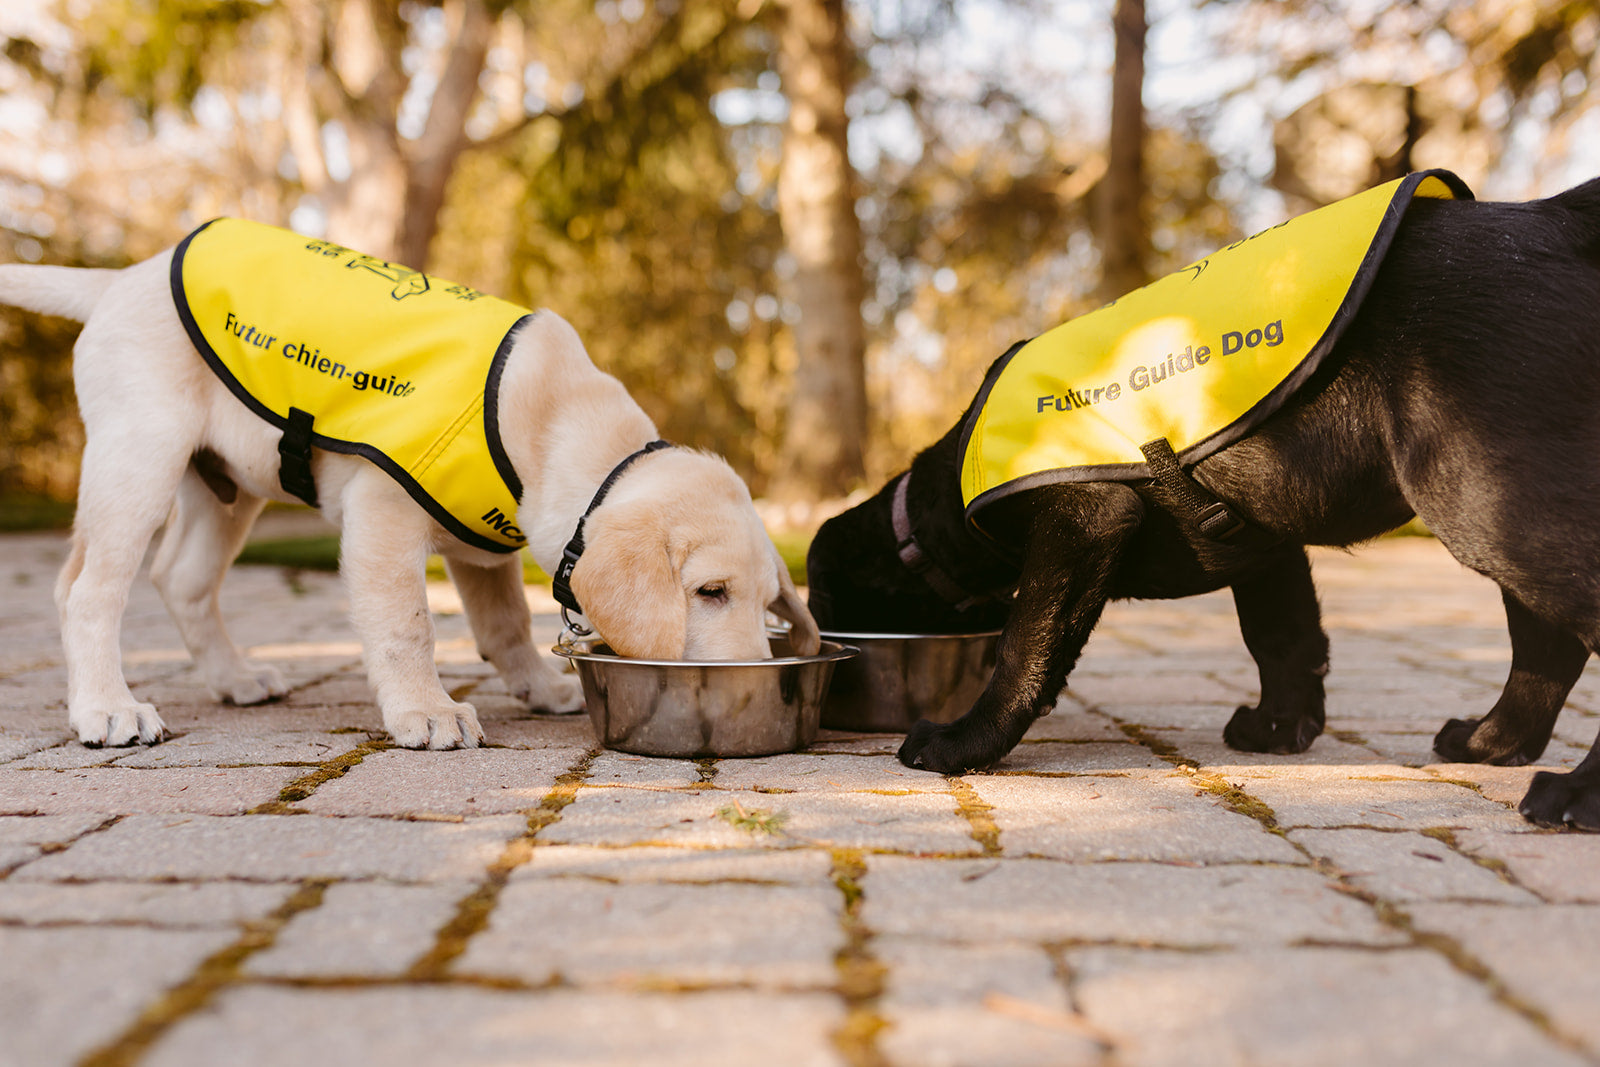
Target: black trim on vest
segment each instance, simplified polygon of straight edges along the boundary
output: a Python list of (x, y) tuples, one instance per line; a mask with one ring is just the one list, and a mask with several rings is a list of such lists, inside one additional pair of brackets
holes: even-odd
[[(437, 501), (401, 466), (372, 445), (335, 438), (312, 432), (308, 435), (311, 444), (326, 451), (359, 456), (376, 465), (402, 486), (411, 498), (452, 535), (469, 546), (500, 554), (511, 554), (521, 550), (522, 545), (507, 545), (489, 538), (466, 526)], [(175, 309), (193, 345), (214, 373), (251, 412), (279, 429), (288, 430), (288, 420), (279, 416), (259, 401), (235, 378), (207, 340), (190, 310), (183, 282), (182, 266), (185, 253), (193, 239), (219, 219), (212, 219), (187, 236), (174, 248), (169, 275)], [(491, 454), (503, 478), (510, 468), (508, 462), (500, 469), (504, 456), (497, 433), (489, 438)], [(495, 366), (500, 365), (500, 352), (509, 353), (508, 339), (528, 315), (513, 324), (497, 350)], [(520, 502), (520, 482), (508, 482)], [(491, 370), (491, 377), (498, 387), (498, 375)], [(486, 399), (486, 408), (493, 409)]]
[(636, 460), (652, 452), (671, 447), (668, 441), (657, 439), (623, 458), (611, 471), (602, 482), (583, 515), (578, 520), (574, 535), (563, 549), (562, 560), (552, 578), (552, 595), (563, 608), (582, 614), (582, 610), (571, 588), (570, 581), (574, 569), (585, 547), (584, 528), (587, 518), (600, 504), (624, 471)]
[[(1337, 343), (1362, 304), (1420, 183), (1432, 177), (1449, 187), (1456, 200), (1475, 200), (1470, 188), (1454, 173), (1439, 168), (1409, 174), (1395, 190), (1386, 217), (1381, 221), (1343, 299), (1321, 338), (1314, 344), (1300, 364), (1239, 419), (1183, 451), (1176, 459), (1181, 466), (1191, 467), (1248, 435), (1273, 414), (1310, 379)], [(966, 506), (965, 515), (975, 526), (978, 512), (998, 499), (1029, 489), (1052, 484), (1110, 481), (1130, 482), (1154, 476), (1147, 462), (1075, 467), (1036, 472), (984, 491)], [(962, 426), (958, 456), (961, 468), (988, 395), (1016, 354), (1034, 338), (1015, 343), (990, 369)]]
[(503, 447), (498, 420), (499, 389), (503, 370), (514, 344), (515, 336), (521, 327), (530, 322), (538, 312), (534, 312), (523, 316), (513, 323), (499, 344), (489, 369), (485, 386), (484, 409), (484, 426), (487, 445), (495, 467), (513, 497), (521, 505), (523, 486)]

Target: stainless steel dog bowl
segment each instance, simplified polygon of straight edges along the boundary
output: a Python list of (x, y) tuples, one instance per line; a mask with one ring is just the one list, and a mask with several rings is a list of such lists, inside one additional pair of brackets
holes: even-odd
[(633, 754), (681, 758), (762, 756), (797, 750), (812, 742), (818, 731), (823, 699), (836, 664), (857, 655), (856, 649), (825, 640), (817, 656), (793, 656), (785, 638), (772, 637), (773, 659), (740, 661), (664, 661), (620, 658), (596, 637), (559, 644), (552, 650), (572, 661), (580, 677), (588, 713), (604, 746)]
[(948, 723), (966, 713), (987, 685), (995, 665), (999, 631), (952, 635), (886, 634), (824, 632), (824, 640), (859, 647), (861, 655), (839, 665), (822, 711), (822, 726), (832, 729), (904, 733), (919, 718)]

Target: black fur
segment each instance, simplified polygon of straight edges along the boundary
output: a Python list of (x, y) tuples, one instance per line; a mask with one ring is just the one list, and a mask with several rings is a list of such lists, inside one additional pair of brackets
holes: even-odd
[[(1010, 751), (1033, 721), (1053, 704), (1109, 598), (1179, 598), (1231, 585), (1246, 643), (1261, 672), (1261, 702), (1237, 711), (1223, 733), (1228, 744), (1245, 751), (1302, 752), (1322, 730), (1327, 643), (1303, 545), (1355, 545), (1419, 516), (1462, 563), (1496, 581), (1503, 591), (1513, 652), (1511, 674), (1497, 704), (1480, 720), (1452, 720), (1439, 732), (1435, 748), (1449, 761), (1525, 764), (1542, 754), (1566, 695), (1600, 642), (1600, 316), (1600, 184), (1599, 179), (1544, 201), (1514, 204), (1419, 199), (1409, 208), (1366, 301), (1316, 376), (1293, 401), (1248, 437), (1195, 466), (1196, 479), (1277, 540), (1270, 547), (1221, 545), (1203, 537), (1153, 482), (1058, 484), (1005, 499), (985, 512), (985, 525), (1017, 555), (997, 550), (964, 523), (956, 474), (960, 424), (913, 461), (909, 505), (918, 539), (934, 562), (971, 589), (1018, 582), (1016, 601), (957, 612), (898, 561), (889, 519), (890, 488), (822, 526), (807, 559), (813, 612), (824, 630), (954, 632), (1004, 625), (995, 675), (968, 715), (950, 724), (917, 723), (899, 751), (903, 763), (946, 773), (989, 767)], [(1600, 746), (1571, 774), (1540, 773), (1522, 804), (1532, 822), (1600, 830)]]

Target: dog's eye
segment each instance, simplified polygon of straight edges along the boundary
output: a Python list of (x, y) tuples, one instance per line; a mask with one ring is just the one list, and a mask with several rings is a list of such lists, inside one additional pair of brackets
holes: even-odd
[(727, 598), (726, 586), (721, 583), (707, 583), (696, 590), (696, 595), (702, 599), (718, 603), (724, 602)]

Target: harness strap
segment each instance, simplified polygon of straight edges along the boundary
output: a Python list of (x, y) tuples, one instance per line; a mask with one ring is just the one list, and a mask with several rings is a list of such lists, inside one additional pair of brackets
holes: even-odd
[(582, 610), (571, 588), (570, 581), (574, 569), (584, 549), (584, 527), (586, 519), (598, 507), (625, 469), (642, 456), (671, 446), (669, 442), (659, 439), (650, 442), (621, 460), (601, 483), (588, 508), (578, 521), (574, 535), (563, 549), (562, 560), (552, 578), (552, 594), (562, 607), (581, 614)]
[(910, 477), (909, 469), (897, 482), (892, 499), (891, 516), (892, 527), (897, 544), (897, 553), (902, 563), (959, 612), (986, 601), (1002, 599), (1004, 595), (990, 592), (970, 593), (934, 563), (916, 540), (912, 529), (907, 502)]
[(280, 466), (279, 477), (281, 488), (313, 507), (317, 507), (317, 491), (311, 467), (311, 444), (314, 416), (306, 411), (291, 406), (284, 430), (279, 442)]
[(1151, 474), (1174, 498), (1179, 507), (1198, 527), (1203, 535), (1214, 541), (1230, 541), (1247, 529), (1247, 524), (1223, 501), (1211, 493), (1182, 468), (1166, 438), (1157, 438), (1139, 447), (1148, 463)]

